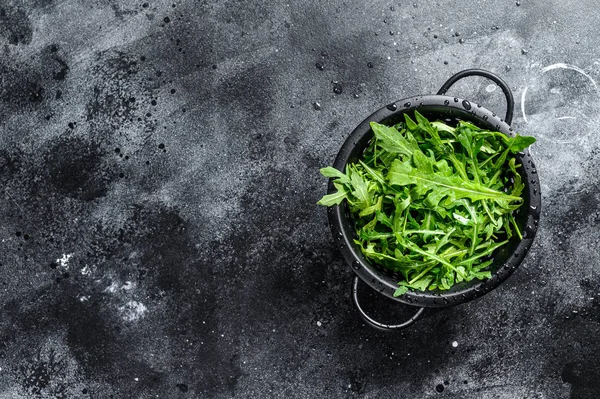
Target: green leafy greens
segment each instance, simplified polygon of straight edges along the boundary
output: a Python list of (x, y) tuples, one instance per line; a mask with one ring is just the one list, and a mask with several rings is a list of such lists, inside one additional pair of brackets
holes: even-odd
[(485, 130), (465, 121), (459, 121), (455, 128), (440, 121), (431, 122), (415, 110), (415, 121), (405, 114), (405, 122), (390, 126), (370, 122), (374, 136), (359, 162), (347, 165), (344, 173), (330, 166), (320, 170), (323, 175), (332, 179), (337, 192), (323, 196), (318, 205), (333, 206), (346, 200), (355, 223), (356, 237), (355, 241), (367, 259), (402, 276), (394, 295), (399, 296), (410, 290), (447, 290), (458, 282), (491, 278), (492, 254), (513, 236), (523, 238), (513, 215), (523, 202), (521, 194), (524, 188), (514, 154), (534, 143), (536, 138), (525, 136), (509, 137), (499, 132)]

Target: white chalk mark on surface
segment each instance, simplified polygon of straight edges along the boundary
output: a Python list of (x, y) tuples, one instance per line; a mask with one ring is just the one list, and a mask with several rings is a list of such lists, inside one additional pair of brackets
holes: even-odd
[(119, 288), (118, 284), (117, 283), (113, 281), (107, 288), (105, 288), (104, 292), (113, 293)]
[(599, 94), (600, 95), (597, 84), (596, 84), (595, 80), (582, 69), (576, 66), (568, 64), (562, 63), (557, 63), (545, 67), (542, 69), (542, 73), (545, 73), (552, 70), (559, 69), (566, 69), (575, 71), (581, 74), (590, 80), (590, 81), (593, 85), (598, 95)]
[(135, 321), (141, 318), (146, 313), (147, 309), (143, 303), (135, 301), (129, 301), (123, 306), (119, 307), (121, 314), (122, 319), (130, 322)]
[(526, 95), (528, 88), (528, 86), (526, 86), (521, 96), (521, 109), (523, 117), (525, 122), (528, 123), (528, 122), (525, 111), (525, 101)]
[(57, 259), (56, 261), (58, 264), (60, 266), (66, 269), (68, 269), (69, 264), (68, 266), (69, 259), (75, 254), (73, 253), (69, 254), (63, 254), (62, 257)]
[(575, 119), (581, 122), (586, 128), (581, 130), (577, 135), (578, 136), (571, 135), (569, 139), (562, 140), (548, 136), (541, 131), (537, 133), (536, 137), (541, 140), (545, 140), (552, 143), (561, 145), (566, 144), (571, 144), (579, 142), (590, 135), (594, 131), (592, 127), (598, 124), (592, 119), (579, 110), (576, 109), (572, 111), (579, 116), (565, 116), (553, 118), (556, 120), (564, 120)]
[[(597, 94), (600, 95), (600, 90), (599, 92), (598, 86), (594, 79), (581, 68), (574, 65), (563, 63), (556, 63), (542, 68), (542, 75), (550, 71), (558, 69), (563, 69), (572, 70), (583, 75), (585, 77), (591, 82)], [(525, 122), (528, 122), (527, 117), (525, 111), (525, 100), (528, 86), (526, 86), (521, 96), (521, 109), (523, 117)], [(558, 120), (567, 119), (575, 119), (574, 117), (564, 116), (565, 117), (554, 118)]]

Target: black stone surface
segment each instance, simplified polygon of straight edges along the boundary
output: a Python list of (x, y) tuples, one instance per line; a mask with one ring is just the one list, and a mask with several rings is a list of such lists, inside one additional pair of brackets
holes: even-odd
[[(597, 28), (600, 16), (595, 0), (438, 2), (338, 1), (225, 1), (0, 0), (0, 351), (0, 398), (269, 398), (363, 397), (374, 398), (600, 398), (600, 199), (599, 76)], [(428, 311), (426, 317), (404, 333), (386, 334), (367, 328), (350, 307), (351, 270), (341, 259), (327, 228), (326, 211), (314, 205), (327, 188), (317, 169), (331, 163), (344, 139), (363, 118), (383, 105), (411, 95), (434, 93), (453, 72), (474, 67), (489, 69), (501, 75), (513, 87), (518, 105), (513, 127), (538, 139), (532, 150), (542, 182), (543, 212), (536, 241), (523, 265), (505, 284), (477, 301), (439, 311)], [(451, 90), (503, 114), (503, 94), (488, 82), (473, 77)], [(372, 295), (372, 307), (393, 322), (404, 309)]]

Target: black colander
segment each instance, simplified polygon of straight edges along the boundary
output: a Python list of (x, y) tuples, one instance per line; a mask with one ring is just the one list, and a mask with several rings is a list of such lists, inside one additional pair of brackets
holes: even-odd
[[(356, 235), (346, 200), (339, 205), (328, 208), (328, 217), (333, 236), (338, 244), (341, 252), (356, 274), (352, 287), (353, 302), (364, 321), (373, 327), (383, 330), (391, 330), (404, 328), (415, 322), (422, 314), (426, 307), (443, 307), (454, 306), (480, 297), (498, 286), (510, 276), (521, 263), (526, 255), (536, 234), (541, 208), (541, 198), (539, 180), (535, 166), (528, 149), (516, 155), (517, 164), (522, 165), (518, 170), (526, 187), (523, 191), (524, 204), (514, 214), (516, 222), (523, 234), (523, 239), (513, 236), (507, 244), (500, 248), (493, 254), (492, 278), (482, 281), (476, 280), (456, 284), (448, 291), (410, 291), (399, 297), (393, 296), (397, 286), (398, 277), (386, 269), (368, 261), (354, 242)], [(344, 171), (346, 164), (357, 162), (368, 145), (373, 135), (370, 125), (372, 121), (388, 125), (392, 125), (404, 120), (404, 114), (408, 113), (413, 119), (415, 110), (431, 120), (444, 120), (451, 124), (461, 120), (468, 121), (484, 129), (495, 130), (510, 136), (516, 135), (511, 127), (514, 105), (513, 95), (506, 83), (496, 75), (488, 71), (477, 69), (468, 69), (460, 72), (451, 77), (441, 88), (436, 95), (423, 95), (403, 99), (379, 109), (357, 126), (342, 146), (333, 165), (336, 169)], [(474, 75), (483, 76), (495, 82), (505, 94), (507, 105), (506, 117), (502, 119), (494, 113), (470, 101), (445, 95), (448, 89), (461, 78)], [(357, 293), (359, 278), (368, 285), (382, 294), (398, 302), (419, 308), (409, 320), (397, 324), (387, 324), (376, 321), (364, 312), (360, 304)], [(328, 194), (336, 191), (331, 178), (328, 187)]]

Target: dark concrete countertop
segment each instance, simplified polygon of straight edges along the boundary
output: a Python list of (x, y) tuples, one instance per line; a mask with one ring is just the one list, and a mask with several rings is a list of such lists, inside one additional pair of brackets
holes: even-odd
[[(600, 398), (600, 134), (598, 7), (593, 0), (484, 0), (463, 5), (449, 0), (432, 2), (348, 1), (196, 1), (36, 0), (0, 2), (0, 207), (0, 398), (339, 398)], [(351, 269), (345, 264), (330, 235), (325, 210), (315, 204), (327, 187), (317, 170), (329, 164), (352, 129), (375, 109), (406, 96), (433, 93), (454, 73), (474, 66), (501, 74), (515, 92), (516, 106), (513, 128), (538, 140), (532, 149), (541, 180), (543, 211), (536, 241), (524, 263), (508, 281), (479, 300), (439, 311), (428, 311), (423, 319), (402, 333), (384, 334), (362, 324), (350, 302)], [(450, 91), (503, 114), (502, 91), (481, 78), (468, 78)], [(405, 309), (384, 299), (370, 298), (392, 320)]]

